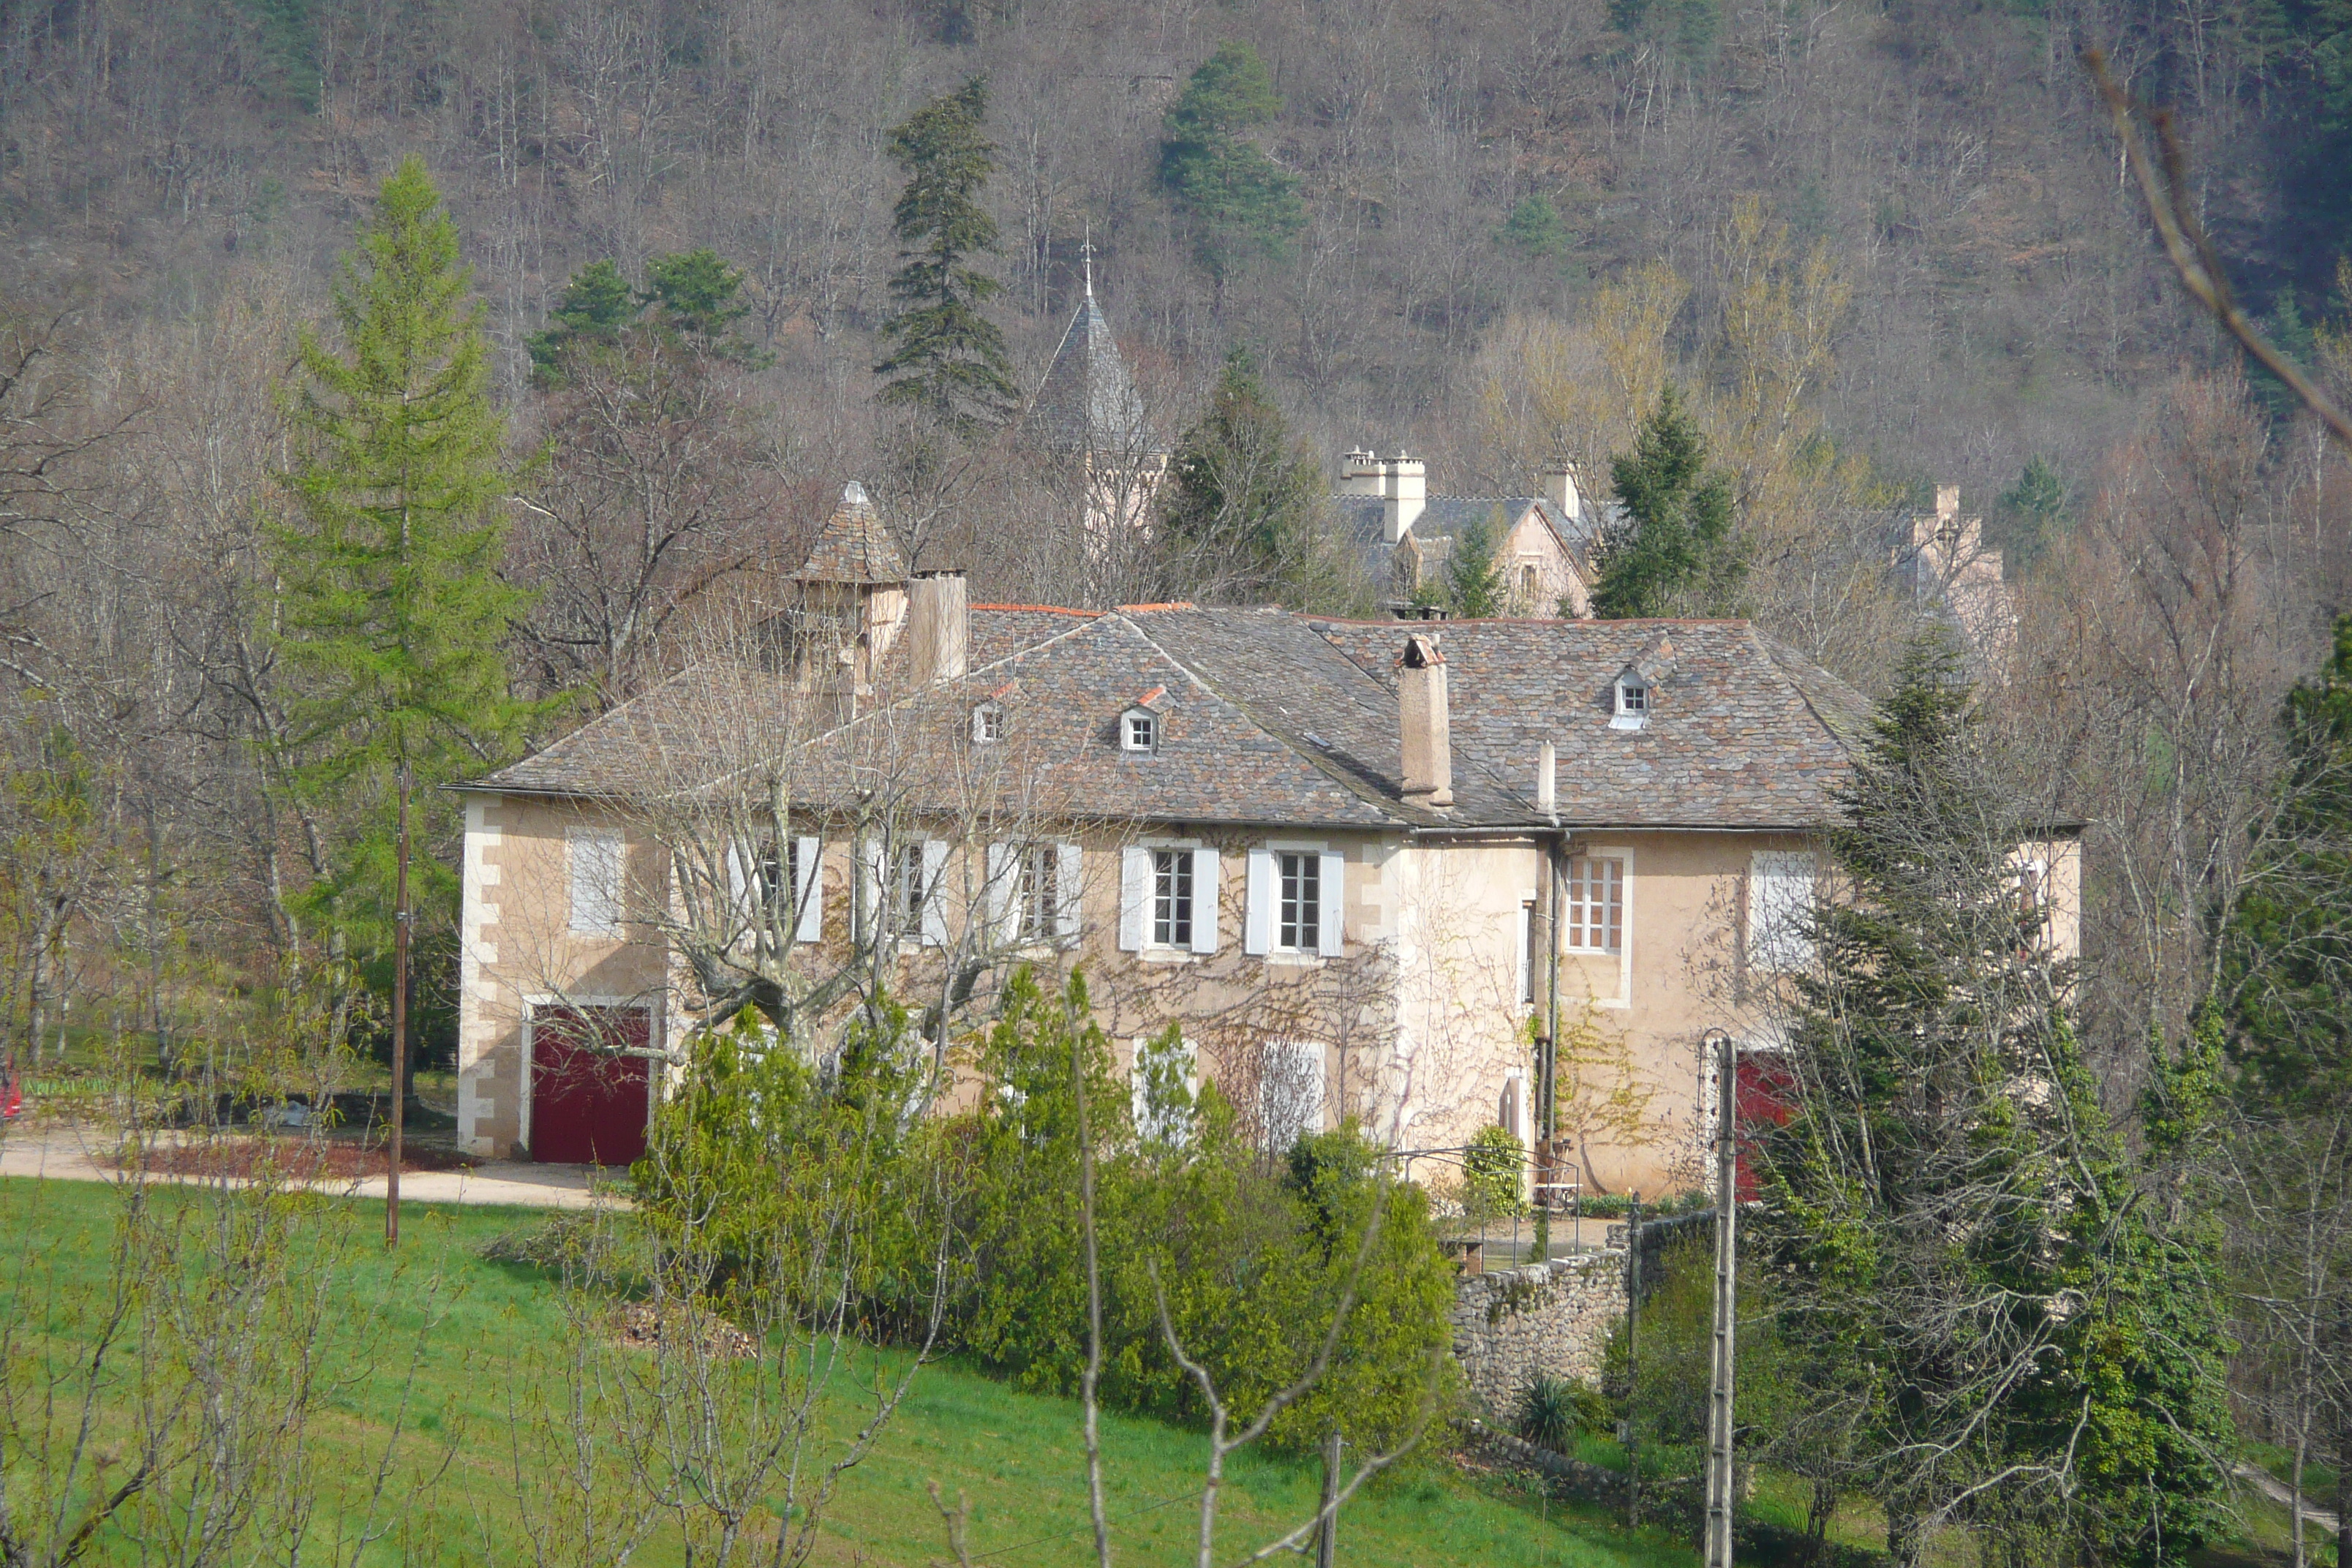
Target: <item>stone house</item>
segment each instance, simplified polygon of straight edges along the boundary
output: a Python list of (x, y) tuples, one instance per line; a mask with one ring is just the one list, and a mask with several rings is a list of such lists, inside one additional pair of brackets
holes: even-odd
[[(805, 610), (777, 616), (761, 658), (699, 665), (466, 790), (459, 1078), (460, 1139), (475, 1153), (625, 1158), (696, 1019), (712, 1010), (747, 943), (810, 997), (861, 961), (905, 998), (937, 998), (945, 1052), (1015, 963), (1087, 972), (1097, 1013), (1127, 1058), (1174, 1024), (1199, 1075), (1213, 1080), (1270, 1147), (1344, 1116), (1436, 1164), (1489, 1123), (1532, 1137), (1536, 1035), (1582, 1041), (1572, 1091), (1615, 1095), (1637, 1115), (1578, 1119), (1570, 1174), (1594, 1189), (1657, 1193), (1684, 1182), (1706, 1135), (1700, 1037), (1719, 1026), (1770, 1048), (1757, 997), (1805, 956), (1782, 916), (1811, 895), (1814, 847), (1868, 712), (1855, 692), (1741, 621), (1344, 621), (1267, 609), (1135, 605), (1104, 612), (967, 603), (959, 574), (909, 575), (855, 486), (800, 574)], [(719, 854), (677, 805), (751, 796), (761, 751), (803, 754), (788, 829), (752, 827)], [(2072, 949), (2077, 880), (2072, 840), (2053, 840), (2034, 873), (2056, 943)], [(762, 934), (698, 935), (688, 906), (746, 897), (781, 906)], [(803, 715), (791, 733), (744, 727), (785, 712)], [(679, 758), (709, 763), (682, 788)]]
[(1485, 528), (1502, 577), (1505, 609), (1515, 617), (1590, 614), (1590, 552), (1600, 520), (1583, 500), (1571, 468), (1562, 461), (1538, 476), (1538, 494), (1511, 497), (1428, 495), (1426, 464), (1401, 451), (1387, 458), (1357, 449), (1341, 459), (1338, 491), (1332, 501), (1345, 536), (1355, 545), (1384, 608), (1399, 612), (1412, 605), (1418, 591), (1440, 584), (1458, 542), (1472, 528)]

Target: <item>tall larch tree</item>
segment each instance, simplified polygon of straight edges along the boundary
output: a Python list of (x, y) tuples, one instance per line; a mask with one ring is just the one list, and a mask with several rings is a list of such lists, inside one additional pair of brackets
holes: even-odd
[[(407, 768), (428, 836), (446, 836), (454, 809), (436, 787), (510, 753), (533, 710), (510, 695), (503, 646), (524, 596), (499, 578), (509, 478), (503, 417), (489, 398), (486, 344), (457, 231), (422, 161), (412, 155), (386, 180), (342, 263), (332, 300), (333, 342), (305, 331), (284, 405), (295, 437), (293, 462), (281, 478), (292, 514), (269, 535), (281, 587), (273, 609), (281, 649), (301, 685), (293, 744), (302, 786), (342, 805), (351, 837), (310, 900), (319, 913), (365, 949), (389, 935), (396, 846), (392, 795), (398, 770)], [(414, 871), (427, 907), (455, 909), (457, 876), (437, 856), (417, 856)]]
[(973, 263), (973, 258), (996, 249), (1000, 229), (978, 200), (994, 170), (996, 148), (983, 132), (988, 100), (984, 79), (977, 77), (925, 104), (892, 132), (887, 153), (908, 177), (893, 214), (901, 265), (887, 287), (898, 310), (881, 329), (890, 352), (873, 368), (886, 382), (877, 397), (884, 405), (915, 410), (960, 437), (1008, 422), (1019, 401), (1003, 334), (981, 309), (1003, 286)]

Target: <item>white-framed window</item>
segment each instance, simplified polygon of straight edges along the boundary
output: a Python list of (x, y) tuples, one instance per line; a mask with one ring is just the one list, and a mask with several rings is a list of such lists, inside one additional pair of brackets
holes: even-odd
[(1194, 893), (1194, 857), (1190, 851), (1171, 848), (1152, 850), (1152, 884), (1150, 940), (1152, 946), (1190, 949), (1192, 944)]
[(622, 935), (625, 891), (625, 844), (621, 833), (601, 829), (574, 828), (568, 831), (566, 848), (570, 931), (576, 933), (609, 937)]
[(1345, 887), (1345, 855), (1326, 849), (1275, 845), (1252, 849), (1249, 856), (1244, 951), (1254, 955), (1298, 954), (1334, 957), (1344, 951), (1343, 901)]
[(1294, 952), (1316, 952), (1320, 950), (1324, 900), (1321, 855), (1308, 852), (1282, 852), (1277, 855), (1278, 900), (1275, 942), (1278, 949)]
[(971, 737), (973, 744), (992, 744), (1001, 742), (1005, 736), (1007, 726), (1007, 713), (1002, 704), (992, 700), (976, 705), (971, 711)]
[(1122, 750), (1131, 752), (1150, 752), (1155, 751), (1159, 735), (1159, 721), (1157, 715), (1146, 709), (1131, 709), (1122, 716), (1120, 733)]
[(739, 910), (746, 920), (756, 917), (762, 928), (771, 930), (789, 915), (793, 918), (794, 942), (814, 943), (822, 938), (821, 842), (814, 836), (796, 836), (785, 841), (783, 855), (778, 856), (772, 843), (761, 847), (750, 887), (745, 887), (739, 851), (730, 848), (730, 872)]
[(1024, 945), (1048, 943), (1055, 940), (1060, 899), (1059, 860), (1055, 845), (1032, 844), (1020, 847), (1017, 868), (1017, 905), (1015, 940)]
[(1564, 886), (1562, 947), (1573, 952), (1616, 953), (1622, 951), (1624, 931), (1625, 879), (1623, 859), (1613, 856), (1579, 855), (1569, 858)]
[(1272, 1041), (1265, 1044), (1261, 1054), (1258, 1091), (1259, 1121), (1270, 1152), (1285, 1152), (1303, 1135), (1322, 1131), (1325, 1124), (1325, 1050), (1320, 1041)]
[(1815, 955), (1810, 922), (1815, 898), (1816, 858), (1810, 851), (1758, 851), (1752, 856), (1748, 882), (1748, 954), (1750, 966), (1759, 971), (1786, 973), (1810, 968)]
[(920, 931), (934, 891), (925, 873), (924, 844), (918, 842), (899, 842), (891, 846), (885, 893), (890, 925), (904, 935)]
[(1179, 844), (1131, 846), (1121, 852), (1120, 946), (1123, 951), (1213, 954), (1218, 950), (1218, 896), (1221, 859), (1216, 849)]
[(1066, 945), (1079, 936), (1083, 877), (1083, 848), (1076, 843), (1033, 842), (989, 846), (987, 863), (987, 893), (996, 941), (1017, 946)]
[(1532, 563), (1521, 563), (1519, 570), (1518, 596), (1523, 606), (1530, 606), (1535, 604), (1540, 589), (1540, 574), (1538, 564)]
[(1638, 730), (1644, 726), (1653, 706), (1654, 689), (1640, 674), (1629, 668), (1620, 676), (1613, 689), (1612, 728)]

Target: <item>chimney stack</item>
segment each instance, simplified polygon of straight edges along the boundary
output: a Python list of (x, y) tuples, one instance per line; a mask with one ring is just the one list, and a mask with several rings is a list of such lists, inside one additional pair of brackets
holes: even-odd
[(1538, 763), (1537, 795), (1538, 806), (1546, 816), (1557, 819), (1557, 760), (1555, 743), (1548, 739), (1540, 743)]
[(1575, 523), (1581, 521), (1581, 500), (1572, 465), (1564, 458), (1548, 465), (1540, 473), (1538, 481), (1539, 492), (1566, 522)]
[(1398, 544), (1425, 508), (1426, 497), (1425, 464), (1401, 450), (1392, 458), (1379, 462), (1387, 542)]
[(910, 681), (917, 687), (962, 678), (967, 671), (968, 605), (966, 580), (961, 570), (916, 573), (908, 582), (908, 659)]
[(1345, 455), (1340, 467), (1338, 493), (1343, 496), (1375, 497), (1382, 493), (1382, 464), (1371, 451), (1355, 448)]
[(1409, 636), (1397, 660), (1402, 749), (1402, 794), (1409, 804), (1435, 807), (1451, 806), (1450, 721), (1445, 663), (1433, 637), (1418, 634)]

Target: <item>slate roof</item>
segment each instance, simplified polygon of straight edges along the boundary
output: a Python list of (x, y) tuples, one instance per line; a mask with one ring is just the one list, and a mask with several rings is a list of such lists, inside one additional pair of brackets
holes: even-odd
[(1089, 288), (1075, 312), (1024, 418), (1024, 425), (1055, 450), (1069, 453), (1088, 452), (1140, 455), (1150, 444), (1144, 407), (1105, 317)]
[(854, 481), (845, 486), (841, 502), (828, 520), (794, 578), (798, 582), (864, 584), (905, 583), (908, 574), (897, 543), (860, 485)]
[[(1018, 786), (1057, 814), (1163, 823), (1431, 829), (1536, 826), (1536, 759), (1546, 738), (1558, 748), (1558, 813), (1570, 826), (1803, 828), (1827, 824), (1870, 710), (1858, 693), (1743, 622), (1494, 620), (1421, 623), (1323, 621), (1277, 610), (1139, 608), (1092, 615), (1035, 607), (972, 605), (968, 678), (891, 700), (887, 689), (904, 655), (885, 659), (883, 696), (856, 724), (937, 737), (938, 766), (952, 767), (950, 747), (968, 744), (970, 707), (992, 697), (1004, 705)], [(693, 751), (696, 715), (787, 698), (782, 677), (688, 671), (473, 788), (586, 795), (643, 787), (655, 763)], [(1454, 806), (1437, 811), (1404, 803), (1394, 660), (1408, 630), (1437, 634), (1448, 667)], [(1643, 656), (1658, 678), (1644, 729), (1612, 730), (1612, 686), (1623, 668)], [(1151, 688), (1163, 687), (1159, 747), (1148, 755), (1120, 750), (1118, 714)], [(811, 777), (832, 778), (848, 771), (819, 765)]]

